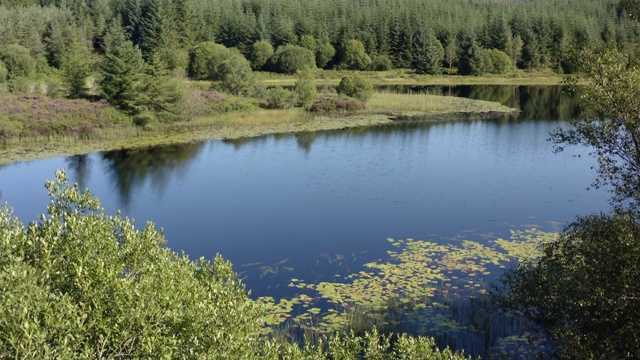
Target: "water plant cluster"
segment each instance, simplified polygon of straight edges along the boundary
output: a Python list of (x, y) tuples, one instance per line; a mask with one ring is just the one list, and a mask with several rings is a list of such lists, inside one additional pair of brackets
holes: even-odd
[[(543, 231), (538, 225), (520, 229), (512, 229), (508, 238), (487, 236), (483, 242), (468, 240), (463, 237), (447, 243), (412, 239), (400, 240), (388, 239), (391, 248), (388, 252), (388, 260), (367, 263), (362, 270), (352, 274), (337, 275), (335, 280), (309, 284), (304, 279), (292, 278), (289, 286), (297, 292), (297, 296), (277, 300), (272, 297), (262, 297), (257, 300), (266, 305), (268, 310), (264, 321), (269, 325), (283, 325), (290, 331), (320, 335), (349, 330), (362, 333), (374, 327), (383, 332), (405, 332), (435, 336), (443, 346), (457, 345), (469, 349), (477, 348), (475, 354), (486, 355), (491, 347), (495, 347), (507, 339), (522, 338), (530, 325), (515, 317), (504, 316), (490, 310), (484, 295), (490, 285), (504, 268), (513, 266), (521, 260), (535, 258), (540, 255), (540, 247), (557, 239), (558, 233)], [(453, 339), (469, 339), (455, 343)], [(485, 303), (482, 307), (473, 307), (480, 303)]]

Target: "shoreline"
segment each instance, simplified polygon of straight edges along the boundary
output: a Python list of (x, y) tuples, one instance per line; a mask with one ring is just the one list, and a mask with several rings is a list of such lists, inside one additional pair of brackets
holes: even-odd
[(362, 127), (404, 124), (426, 122), (467, 121), (474, 119), (489, 119), (512, 113), (508, 112), (493, 111), (484, 113), (462, 112), (446, 112), (418, 115), (404, 115), (400, 114), (390, 115), (377, 114), (367, 115), (355, 115), (340, 117), (320, 116), (310, 120), (305, 120), (295, 123), (275, 125), (235, 126), (231, 124), (220, 125), (216, 124), (198, 126), (187, 129), (179, 127), (173, 128), (168, 127), (148, 133), (142, 131), (142, 135), (122, 138), (111, 138), (79, 139), (73, 136), (50, 140), (45, 139), (20, 142), (0, 146), (0, 166), (29, 161), (50, 158), (88, 154), (95, 152), (119, 150), (190, 143), (214, 140), (231, 140), (283, 134), (292, 134), (304, 132), (327, 131)]
[[(368, 109), (352, 113), (310, 114), (299, 108), (283, 110), (266, 110), (262, 109), (234, 112), (199, 118), (183, 123), (161, 125), (151, 131), (140, 128), (116, 128), (98, 129), (91, 132), (45, 137), (30, 137), (6, 141), (0, 144), (0, 166), (21, 162), (57, 157), (80, 155), (96, 152), (198, 142), (210, 140), (228, 140), (280, 134), (290, 134), (302, 132), (325, 131), (360, 127), (402, 124), (412, 122), (440, 122), (445, 121), (493, 118), (518, 111), (498, 103), (457, 97), (429, 95), (403, 95), (381, 92), (376, 92)], [(407, 100), (406, 104), (397, 102), (402, 100)]]

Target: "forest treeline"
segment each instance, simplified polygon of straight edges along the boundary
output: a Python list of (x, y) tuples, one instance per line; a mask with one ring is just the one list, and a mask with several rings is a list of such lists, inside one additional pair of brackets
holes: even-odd
[[(210, 41), (235, 49), (252, 62), (253, 68), (288, 72), (287, 68), (268, 61), (273, 54), (283, 53), (285, 45), (302, 47), (312, 52), (318, 67), (360, 69), (415, 68), (418, 72), (433, 73), (456, 67), (461, 74), (490, 73), (489, 61), (500, 62), (503, 55), (481, 51), (494, 49), (503, 53), (520, 69), (547, 67), (563, 72), (572, 72), (571, 58), (578, 50), (603, 45), (616, 46), (633, 57), (637, 56), (638, 31), (617, 0), (539, 0), (535, 1), (407, 0), (340, 0), (318, 1), (296, 0), (215, 0), (102, 0), (90, 1), (68, 0), (2, 0), (0, 10), (0, 47), (6, 76), (27, 75), (32, 71), (46, 71), (48, 67), (59, 68), (71, 47), (99, 56), (109, 52), (110, 31), (120, 26), (129, 40), (141, 50), (144, 60), (149, 61), (155, 53), (170, 69), (187, 69), (195, 46)], [(33, 61), (15, 69), (20, 57), (30, 57)]]
[[(249, 95), (268, 108), (302, 107), (324, 111), (340, 108), (363, 108), (363, 103), (325, 98), (317, 101), (314, 83), (314, 69), (369, 70), (411, 69), (418, 74), (441, 74), (482, 75), (486, 73), (509, 74), (522, 70), (551, 69), (559, 73), (576, 72), (576, 59), (583, 50), (614, 46), (634, 60), (640, 56), (638, 27), (618, 0), (538, 0), (534, 1), (454, 0), (333, 0), (323, 1), (289, 0), (94, 0), (0, 0), (0, 88), (15, 93), (37, 93), (52, 97), (104, 99), (118, 111), (100, 108), (97, 117), (105, 118), (107, 123), (134, 123), (138, 125), (186, 120), (230, 109), (244, 109), (248, 104), (223, 102), (224, 97), (178, 80), (183, 76), (196, 80), (216, 81), (214, 89), (230, 95)], [(26, 103), (3, 115), (8, 120), (0, 124), (0, 137), (9, 138), (24, 135), (45, 135), (58, 130), (27, 124), (12, 114), (34, 105), (19, 99), (13, 101)], [(255, 70), (299, 75), (294, 92), (257, 86)], [(59, 128), (92, 129), (93, 124), (80, 120), (78, 124), (63, 123)], [(93, 111), (84, 103), (70, 104), (79, 114)], [(343, 86), (336, 89), (344, 96), (365, 99)], [(352, 84), (368, 87), (359, 79)]]

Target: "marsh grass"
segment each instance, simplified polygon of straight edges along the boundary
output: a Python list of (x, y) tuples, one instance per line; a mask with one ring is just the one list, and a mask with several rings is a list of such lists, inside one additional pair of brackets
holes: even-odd
[(383, 91), (374, 93), (367, 103), (369, 111), (373, 113), (380, 113), (394, 115), (404, 115), (408, 116), (419, 115), (443, 114), (454, 113), (508, 113), (516, 111), (516, 110), (494, 102), (468, 99), (448, 96), (432, 95), (424, 93), (410, 94), (405, 94)]
[[(386, 71), (361, 71), (360, 73), (375, 85), (559, 85), (563, 83), (565, 76), (549, 71), (522, 71), (501, 75), (470, 76), (450, 75), (442, 75), (436, 76), (415, 74), (411, 69), (394, 69)], [(295, 76), (262, 72), (258, 77), (261, 83), (268, 86), (294, 86)], [(325, 70), (318, 70), (316, 74), (316, 85), (337, 85), (341, 78), (353, 71)]]
[(439, 96), (424, 94), (402, 94), (390, 92), (375, 92), (367, 103), (369, 111), (378, 112), (389, 112), (396, 113), (417, 112), (421, 113), (440, 112), (448, 112), (454, 109), (450, 98)]

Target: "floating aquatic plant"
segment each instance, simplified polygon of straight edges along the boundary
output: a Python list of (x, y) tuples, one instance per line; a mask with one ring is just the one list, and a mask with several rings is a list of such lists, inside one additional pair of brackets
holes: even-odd
[[(509, 239), (499, 238), (488, 239), (485, 243), (463, 239), (452, 244), (442, 244), (432, 241), (408, 239), (402, 240), (388, 239), (393, 250), (388, 251), (389, 258), (386, 262), (379, 261), (367, 263), (361, 271), (333, 281), (310, 283), (298, 278), (292, 278), (289, 286), (299, 290), (299, 295), (289, 300), (265, 297), (258, 299), (266, 310), (265, 322), (270, 325), (278, 325), (291, 318), (296, 325), (306, 328), (313, 326), (313, 331), (320, 333), (338, 331), (353, 323), (355, 315), (359, 321), (367, 321), (392, 328), (403, 322), (405, 327), (415, 325), (422, 331), (424, 326), (429, 326), (429, 332), (460, 331), (462, 327), (443, 312), (449, 299), (467, 295), (477, 295), (485, 292), (486, 279), (497, 271), (521, 259), (538, 256), (540, 245), (555, 238), (558, 233), (541, 231), (538, 227), (533, 226), (522, 230), (511, 230)], [(331, 261), (344, 261), (344, 257), (334, 256)]]

